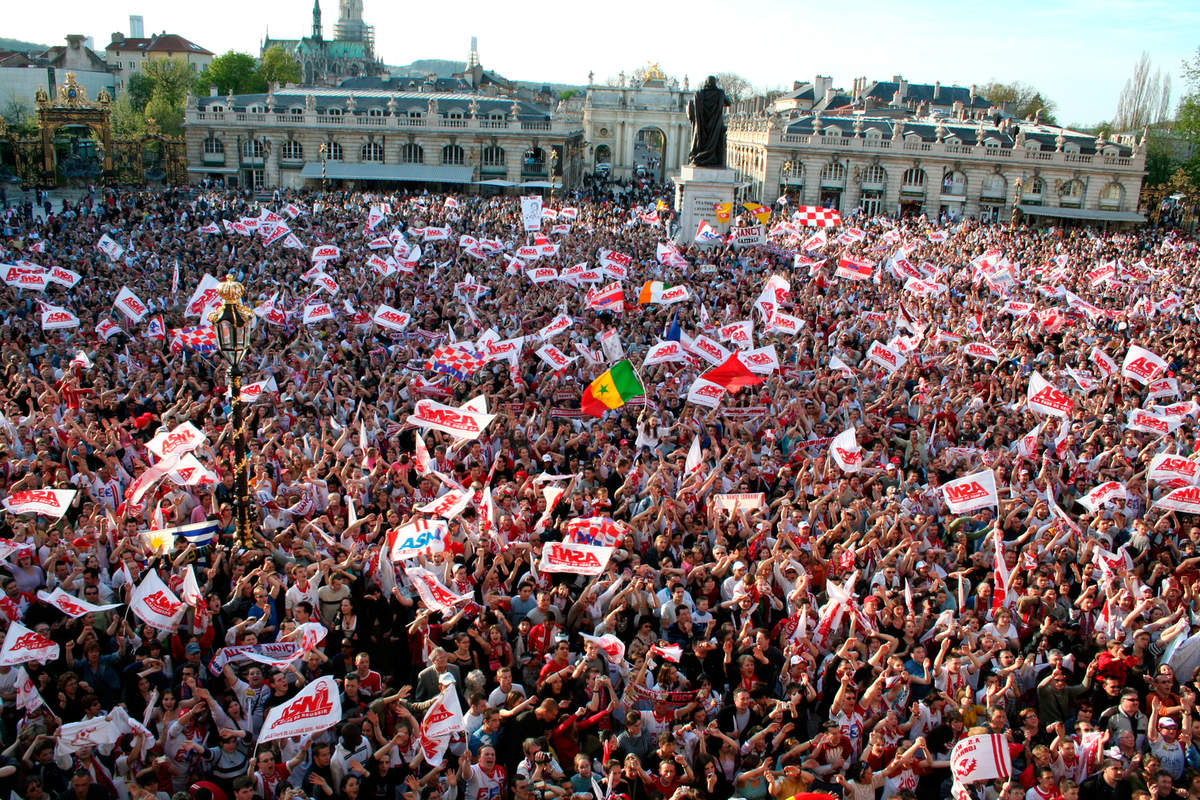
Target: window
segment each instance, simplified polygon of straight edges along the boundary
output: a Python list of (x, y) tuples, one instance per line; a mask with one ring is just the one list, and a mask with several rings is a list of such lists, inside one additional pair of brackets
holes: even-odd
[(343, 113), (342, 109), (334, 107), (329, 107), (326, 111), (327, 116), (340, 117)]
[(424, 115), (423, 111), (417, 110), (409, 110), (407, 115), (409, 119), (422, 119)]
[(195, 72), (197, 71), (197, 63), (193, 62), (189, 64), (190, 71)]
[(966, 180), (965, 175), (961, 172), (947, 169), (944, 173), (942, 187), (942, 194), (960, 197), (964, 196), (966, 192)]
[(923, 189), (926, 182), (926, 174), (924, 170), (918, 167), (912, 167), (905, 171), (902, 177), (902, 184), (906, 187), (918, 187)]
[(1076, 179), (1063, 183), (1060, 192), (1060, 205), (1070, 207), (1080, 207), (1082, 200), (1084, 188), (1082, 182)]
[(840, 186), (844, 184), (846, 172), (845, 164), (836, 162), (832, 162), (823, 167), (820, 177), (822, 185), (836, 185)]
[(522, 173), (527, 174), (540, 175), (545, 173), (546, 166), (544, 150), (538, 147), (534, 147), (525, 151), (522, 161)]
[(886, 172), (882, 166), (874, 164), (865, 169), (862, 174), (862, 183), (864, 187), (869, 186), (880, 186), (886, 182), (887, 176)]
[(596, 147), (595, 154), (595, 162), (597, 166), (611, 163), (611, 149), (606, 145), (600, 145)]
[(384, 148), (380, 143), (374, 142), (368, 142), (361, 147), (361, 161), (366, 162), (382, 162), (384, 159)]
[(1077, 154), (1080, 152), (1080, 147), (1078, 143), (1074, 142), (1070, 142), (1065, 144), (1063, 148), (1063, 152)]
[(261, 140), (252, 139), (243, 143), (242, 148), (242, 156), (248, 158), (262, 158), (264, 154), (264, 148)]
[(376, 107), (377, 108), (370, 108), (368, 111), (368, 116), (373, 117), (380, 117), (384, 116), (384, 110)]
[(1041, 149), (1041, 145), (1039, 141), (1033, 140), (1027, 140), (1024, 144), (1024, 149), (1028, 152), (1039, 152)]
[(283, 144), (281, 151), (281, 158), (287, 160), (301, 160), (303, 157), (303, 148), (301, 144), (294, 140), (290, 140)]
[(465, 160), (465, 153), (462, 147), (456, 144), (451, 144), (442, 148), (442, 163), (449, 165), (462, 165)]
[(400, 155), (400, 159), (402, 163), (417, 164), (423, 163), (423, 148), (419, 145), (415, 143), (408, 143), (401, 148)]
[(302, 117), (304, 113), (304, 109), (301, 107), (291, 107), (289, 110), (289, 114), (293, 117)]
[(441, 115), (443, 123), (449, 127), (464, 127), (466, 124), (463, 112), (459, 109), (451, 109)]
[(263, 113), (266, 109), (262, 106), (256, 105), (252, 105), (245, 110), (250, 113)]
[(1106, 209), (1116, 209), (1120, 207), (1124, 193), (1123, 187), (1118, 183), (1114, 182), (1107, 185), (1102, 189), (1099, 200), (1100, 207)]
[(961, 139), (956, 136), (952, 135), (944, 138), (944, 143), (950, 145), (961, 145)]
[(990, 138), (985, 139), (983, 143), (985, 147), (990, 148), (1000, 148), (1001, 142), (997, 139), (989, 137)]
[(481, 162), (484, 167), (505, 167), (505, 151), (501, 147), (493, 145), (483, 149), (481, 156)]
[(1006, 190), (1006, 181), (1002, 175), (997, 174), (993, 174), (984, 178), (981, 190), (981, 197), (988, 198), (1004, 198)]
[(222, 113), (226, 110), (224, 106), (220, 104), (214, 104), (210, 106), (209, 105), (208, 110), (213, 113)]
[(339, 161), (343, 160), (343, 148), (339, 143), (334, 142), (327, 143), (326, 157), (328, 160)]
[(1045, 190), (1045, 183), (1041, 178), (1035, 176), (1025, 184), (1024, 195), (1042, 195)]
[(880, 129), (872, 127), (867, 129), (864, 134), (867, 139), (874, 140), (882, 139), (883, 134)]
[(203, 147), (203, 152), (206, 154), (224, 154), (224, 146), (222, 141), (214, 136), (210, 136), (204, 140)]

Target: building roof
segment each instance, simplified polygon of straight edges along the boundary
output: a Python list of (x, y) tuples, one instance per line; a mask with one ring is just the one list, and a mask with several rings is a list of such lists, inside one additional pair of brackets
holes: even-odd
[[(39, 58), (48, 66), (61, 67), (70, 49), (68, 46), (52, 46)], [(109, 71), (110, 65), (92, 50), (86, 47), (81, 47), (91, 68), (96, 71)], [(17, 66), (17, 64), (2, 64), (6, 66)]]
[[(1009, 148), (1016, 146), (1017, 131), (1024, 131), (1024, 146), (1028, 148), (1030, 142), (1036, 142), (1042, 151), (1053, 151), (1057, 149), (1059, 135), (1063, 137), (1063, 145), (1075, 144), (1081, 154), (1095, 154), (1097, 141), (1093, 135), (1047, 125), (1013, 121), (1010, 126), (1000, 127), (985, 123), (981, 128), (979, 123), (954, 120), (940, 120), (944, 130), (943, 141), (955, 139), (962, 145), (973, 146), (979, 143), (981, 130), (983, 141), (995, 141), (1000, 147)], [(873, 115), (841, 114), (821, 116), (822, 133), (827, 136), (835, 129), (840, 130), (842, 136), (854, 136), (856, 122), (860, 119), (862, 136), (874, 135), (870, 131), (876, 131), (881, 138), (891, 139), (900, 120), (892, 117)], [(939, 120), (934, 118), (904, 118), (902, 136), (918, 135), (925, 142), (936, 142)], [(786, 123), (785, 133), (801, 135), (813, 134), (815, 115), (807, 114), (801, 117)], [(1105, 142), (1105, 147), (1115, 147), (1120, 156), (1130, 157), (1133, 148), (1113, 142)]]
[(365, 89), (380, 90), (391, 92), (404, 92), (419, 91), (432, 87), (433, 92), (461, 92), (468, 93), (472, 90), (470, 83), (461, 77), (439, 77), (431, 82), (426, 77), (412, 76), (394, 76), (386, 77), (361, 76), (348, 78), (340, 82), (338, 88), (357, 91)]
[[(972, 100), (970, 88), (951, 85), (906, 83), (905, 93), (902, 98), (905, 102), (927, 102), (936, 106), (951, 106), (956, 102), (962, 102), (966, 108), (987, 109), (992, 105), (978, 93)], [(902, 87), (899, 81), (874, 81), (864, 91), (864, 96), (886, 104), (892, 101), (896, 92)]]
[(25, 67), (33, 65), (34, 62), (27, 53), (16, 51), (0, 51), (0, 67)]
[(133, 38), (123, 37), (113, 41), (106, 47), (106, 51), (129, 51), (167, 53), (191, 53), (210, 56), (215, 55), (206, 49), (177, 34), (162, 33), (149, 38)]
[[(307, 98), (311, 96), (318, 112), (322, 113), (331, 108), (340, 108), (345, 114), (348, 100), (353, 95), (356, 114), (367, 114), (372, 108), (388, 113), (388, 104), (394, 97), (398, 113), (404, 114), (413, 109), (426, 110), (430, 100), (437, 101), (439, 113), (458, 112), (468, 116), (471, 101), (475, 100), (478, 116), (508, 115), (514, 102), (511, 98), (497, 98), (460, 92), (391, 91), (379, 89), (367, 89), (299, 87), (277, 90), (273, 96), (276, 111), (306, 107)], [(518, 119), (546, 121), (550, 119), (548, 110), (529, 102), (518, 100)], [(252, 106), (266, 106), (268, 96), (264, 93), (233, 95), (233, 111), (243, 111)], [(209, 96), (196, 98), (198, 110), (203, 111), (213, 105), (228, 108), (228, 97)]]

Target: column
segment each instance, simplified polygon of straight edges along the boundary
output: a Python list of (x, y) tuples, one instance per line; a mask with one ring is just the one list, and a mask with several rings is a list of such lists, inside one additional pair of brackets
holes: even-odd
[(819, 158), (802, 159), (804, 169), (803, 204), (814, 206), (819, 205), (820, 195), (820, 174), (825, 162)]

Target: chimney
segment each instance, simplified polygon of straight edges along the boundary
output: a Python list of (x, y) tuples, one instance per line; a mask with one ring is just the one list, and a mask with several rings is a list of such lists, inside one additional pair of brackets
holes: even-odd
[(793, 83), (793, 91), (797, 91), (801, 88), (802, 84), (800, 81), (794, 80)]
[(118, 44), (123, 43), (125, 38), (124, 34), (121, 32), (113, 32), (111, 35), (111, 42), (109, 43)]
[(144, 38), (144, 26), (143, 17), (140, 15), (130, 15), (129, 19), (130, 35), (131, 38)]
[(970, 98), (971, 103), (974, 103), (976, 96), (976, 85), (972, 84), (970, 87), (969, 100)]
[(66, 36), (69, 50), (78, 50), (86, 38), (82, 35), (76, 34), (71, 34)]
[(908, 82), (901, 77), (898, 82), (899, 82), (899, 96), (901, 100), (907, 99), (908, 87)]
[(832, 78), (827, 76), (817, 75), (813, 79), (814, 99), (818, 101), (825, 96), (832, 83)]
[(215, 97), (219, 96), (218, 93), (218, 87), (215, 85), (210, 85), (209, 91), (210, 91), (209, 97)]
[(826, 88), (823, 99), (826, 108), (828, 108), (832, 102), (834, 97), (835, 92), (833, 88), (829, 87), (830, 88)]
[(940, 93), (940, 81), (935, 81), (933, 95), (933, 100), (938, 100)]
[(952, 109), (952, 115), (954, 119), (964, 119), (964, 104), (960, 101), (954, 101)]
[(892, 82), (896, 83), (900, 83), (903, 79), (902, 76), (898, 75), (894, 75), (892, 78)]

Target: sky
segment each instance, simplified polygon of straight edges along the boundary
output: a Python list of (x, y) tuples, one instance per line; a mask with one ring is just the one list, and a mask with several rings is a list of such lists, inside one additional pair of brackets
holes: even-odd
[[(1019, 81), (1035, 86), (1058, 105), (1059, 122), (1091, 124), (1112, 118), (1119, 94), (1142, 51), (1149, 52), (1154, 66), (1172, 75), (1174, 109), (1183, 89), (1181, 61), (1194, 57), (1200, 44), (1200, 3), (1184, 0), (1011, 0), (1005, 3), (968, 3), (951, 9), (946, 2), (861, 0), (853, 4), (775, 0), (741, 3), (693, 0), (690, 4), (616, 0), (600, 3), (509, 3), (457, 0), (453, 4), (363, 0), (365, 22), (375, 26), (377, 52), (387, 64), (402, 65), (424, 57), (466, 61), (471, 36), (477, 36), (482, 65), (511, 79), (585, 85), (590, 71), (598, 83), (654, 61), (669, 75), (689, 78), (693, 88), (708, 74), (733, 71), (760, 88), (788, 88), (817, 74), (832, 76), (835, 87), (850, 87), (857, 76), (884, 81), (901, 74), (911, 83), (974, 84)], [(218, 54), (231, 49), (257, 54), (263, 35), (295, 39), (311, 31), (311, 0), (208, 0), (204, 3), (91, 0), (53, 0), (53, 14), (7, 14), (2, 35), (47, 44), (61, 44), (68, 33), (92, 36), (101, 51), (116, 30), (129, 35), (129, 14), (142, 14), (147, 32), (178, 33)], [(321, 0), (325, 35), (331, 37), (338, 10), (338, 0)]]

